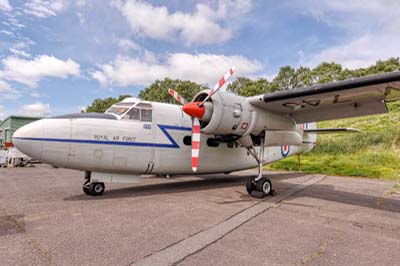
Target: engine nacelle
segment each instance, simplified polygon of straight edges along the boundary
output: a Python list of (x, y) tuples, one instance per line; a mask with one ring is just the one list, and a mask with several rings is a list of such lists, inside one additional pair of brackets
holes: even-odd
[[(237, 136), (237, 138), (249, 134), (254, 127), (257, 114), (251, 104), (249, 104), (246, 98), (226, 91), (220, 91), (211, 97), (211, 104), (205, 104), (206, 109), (206, 113), (204, 117), (201, 129), (202, 133), (223, 136)], [(193, 99), (194, 102), (201, 101), (208, 95), (208, 91), (201, 91)]]

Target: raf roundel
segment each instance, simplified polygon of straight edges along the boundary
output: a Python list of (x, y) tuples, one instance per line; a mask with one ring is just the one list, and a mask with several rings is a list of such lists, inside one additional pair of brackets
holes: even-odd
[(289, 156), (288, 155), (290, 151), (290, 146), (288, 145), (282, 145), (281, 148), (281, 153), (283, 157)]

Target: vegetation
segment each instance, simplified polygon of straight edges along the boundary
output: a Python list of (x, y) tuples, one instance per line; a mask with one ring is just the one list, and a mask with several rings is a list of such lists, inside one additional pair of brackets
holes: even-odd
[(86, 112), (94, 112), (103, 113), (110, 107), (114, 104), (121, 101), (126, 98), (129, 97), (133, 97), (129, 95), (120, 95), (118, 98), (108, 97), (104, 99), (102, 99), (98, 98), (93, 101), (91, 105), (86, 108)]
[[(311, 173), (323, 173), (335, 175), (374, 177), (400, 181), (400, 103), (389, 103), (389, 114), (377, 115), (318, 123), (318, 127), (351, 127), (361, 129), (362, 133), (344, 134), (320, 135), (315, 149), (311, 152), (300, 155), (301, 171)], [(298, 160), (297, 156), (292, 156), (280, 161), (268, 165), (268, 169), (298, 170)]]
[(183, 97), (189, 101), (200, 91), (209, 88), (206, 86), (197, 84), (193, 82), (189, 81), (183, 81), (178, 79), (174, 80), (167, 78), (161, 81), (157, 80), (148, 87), (144, 89), (139, 92), (139, 98), (150, 101), (163, 102), (172, 103), (176, 103), (174, 99), (169, 95), (168, 91), (171, 87), (176, 91)]

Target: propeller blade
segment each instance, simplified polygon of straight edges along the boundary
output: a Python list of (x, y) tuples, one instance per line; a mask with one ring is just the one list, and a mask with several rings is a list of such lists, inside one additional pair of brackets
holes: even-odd
[(193, 118), (192, 133), (192, 168), (193, 172), (196, 172), (198, 167), (198, 163), (200, 146), (200, 123), (198, 119), (197, 118)]
[(199, 105), (200, 107), (204, 105), (203, 104), (223, 86), (228, 79), (232, 76), (236, 69), (234, 68), (236, 67), (232, 67), (223, 77), (222, 76), (216, 85), (215, 85), (213, 89), (211, 89), (207, 96)]
[(184, 105), (187, 103), (186, 99), (184, 98), (180, 95), (174, 90), (172, 88), (170, 89), (169, 90), (169, 94), (176, 100), (181, 104)]

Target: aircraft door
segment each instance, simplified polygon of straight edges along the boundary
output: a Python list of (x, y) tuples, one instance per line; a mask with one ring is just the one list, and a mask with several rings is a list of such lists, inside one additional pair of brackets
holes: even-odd
[[(124, 121), (124, 127), (126, 127), (126, 135), (132, 135), (132, 132), (135, 132), (132, 140), (135, 144), (134, 147), (126, 147), (124, 152), (119, 151), (119, 153), (114, 160), (118, 159), (119, 164), (113, 163), (114, 167), (115, 168), (122, 164), (126, 164), (126, 167), (133, 171), (143, 174), (152, 174), (154, 167), (154, 159), (155, 149), (154, 145), (155, 141), (155, 125), (153, 122), (153, 108), (152, 104), (139, 102), (136, 106), (132, 108), (122, 117), (122, 121)], [(122, 161), (122, 153), (127, 158), (127, 162)]]

